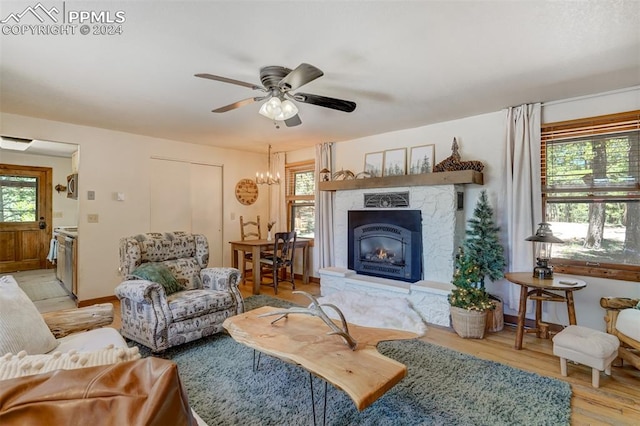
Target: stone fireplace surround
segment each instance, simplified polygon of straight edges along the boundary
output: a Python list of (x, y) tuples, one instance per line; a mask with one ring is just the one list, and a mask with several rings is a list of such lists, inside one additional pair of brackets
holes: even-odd
[[(446, 326), (450, 325), (447, 296), (454, 287), (450, 284), (454, 269), (454, 256), (457, 249), (464, 239), (465, 226), (463, 209), (458, 209), (459, 193), (463, 193), (463, 186), (449, 184), (445, 185), (336, 190), (334, 210), (334, 252), (335, 266), (319, 270), (321, 281), (321, 295), (326, 295), (345, 290), (389, 297), (400, 297), (407, 298), (422, 317), (429, 323)], [(347, 269), (348, 259), (347, 235), (348, 229), (347, 219), (349, 210), (367, 210), (363, 207), (365, 194), (392, 192), (409, 191), (409, 209), (422, 211), (423, 264), (423, 279), (414, 283), (405, 282), (361, 275)]]

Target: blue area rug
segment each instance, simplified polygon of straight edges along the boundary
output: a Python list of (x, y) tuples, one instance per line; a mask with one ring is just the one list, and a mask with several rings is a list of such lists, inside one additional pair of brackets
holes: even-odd
[[(381, 353), (408, 366), (408, 374), (401, 382), (365, 410), (358, 412), (350, 398), (343, 392), (328, 385), (327, 425), (567, 425), (570, 421), (571, 388), (568, 383), (477, 358), (417, 340), (381, 342), (378, 348)], [(267, 356), (262, 356), (259, 371), (252, 372), (253, 350), (236, 342), (225, 333), (167, 350), (158, 356), (176, 361), (193, 409), (210, 425), (313, 425), (308, 371)], [(247, 298), (247, 310), (266, 305), (286, 307), (292, 304), (267, 296), (261, 295)], [(317, 413), (321, 413), (324, 382), (317, 378), (313, 378)], [(319, 425), (323, 420), (318, 415)]]

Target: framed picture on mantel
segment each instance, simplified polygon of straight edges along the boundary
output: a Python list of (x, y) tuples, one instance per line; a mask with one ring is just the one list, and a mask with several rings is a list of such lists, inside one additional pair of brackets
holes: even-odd
[(390, 150), (384, 151), (384, 165), (383, 176), (387, 176), (406, 175), (406, 148), (399, 149)]
[(383, 166), (384, 152), (374, 152), (365, 154), (364, 169), (365, 172), (369, 173), (371, 177), (382, 177), (383, 170)]
[(410, 153), (410, 158), (409, 175), (417, 174), (430, 173), (433, 171), (435, 144), (412, 147)]

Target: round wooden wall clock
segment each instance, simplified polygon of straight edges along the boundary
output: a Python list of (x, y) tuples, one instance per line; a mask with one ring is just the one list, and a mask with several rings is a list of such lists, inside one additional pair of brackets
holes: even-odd
[(241, 179), (236, 185), (235, 190), (235, 194), (237, 199), (241, 204), (246, 205), (252, 205), (257, 200), (258, 196), (258, 187), (253, 179)]

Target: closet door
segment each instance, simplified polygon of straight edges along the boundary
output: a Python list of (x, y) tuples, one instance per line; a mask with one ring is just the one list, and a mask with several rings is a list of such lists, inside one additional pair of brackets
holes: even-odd
[(208, 238), (210, 254), (209, 267), (223, 266), (223, 247), (222, 222), (223, 218), (222, 167), (213, 165), (199, 164), (191, 164), (190, 174), (191, 202), (192, 209), (191, 214), (193, 232), (203, 234)]
[(191, 232), (192, 223), (191, 216), (190, 163), (161, 159), (151, 159), (150, 194), (150, 232), (167, 232), (180, 231)]
[(222, 266), (223, 259), (222, 214), (222, 166), (187, 162), (175, 160), (153, 158), (151, 162), (150, 197), (150, 232), (159, 232), (182, 231), (193, 233), (203, 234), (208, 238), (210, 253), (209, 267)]

